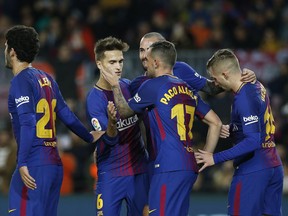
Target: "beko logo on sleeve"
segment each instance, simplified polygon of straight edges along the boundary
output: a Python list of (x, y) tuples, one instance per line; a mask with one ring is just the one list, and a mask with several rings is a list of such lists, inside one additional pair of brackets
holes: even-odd
[(15, 102), (17, 106), (18, 107), (25, 103), (29, 103), (29, 96), (20, 96), (20, 97), (15, 99)]
[(244, 123), (245, 121), (245, 125), (253, 124), (254, 123), (258, 122), (258, 116), (254, 115), (256, 116), (250, 115), (252, 116), (244, 117), (243, 118)]

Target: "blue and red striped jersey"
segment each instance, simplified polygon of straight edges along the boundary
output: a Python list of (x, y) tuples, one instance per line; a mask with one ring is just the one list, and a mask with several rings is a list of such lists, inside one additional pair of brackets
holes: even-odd
[(193, 170), (197, 173), (198, 169), (193, 150), (193, 136), (192, 129), (195, 115), (202, 119), (210, 111), (210, 107), (202, 101), (198, 95), (191, 91), (190, 87), (183, 81), (174, 76), (164, 75), (159, 77), (148, 80), (142, 84), (135, 96), (129, 102), (129, 107), (137, 113), (143, 113), (147, 108), (150, 124), (150, 131), (152, 140), (152, 144), (155, 154), (154, 173), (181, 170)]
[[(207, 79), (198, 74), (193, 68), (186, 63), (184, 62), (176, 62), (173, 68), (173, 74), (177, 77), (185, 81), (193, 90), (198, 91), (203, 88), (207, 81)], [(153, 146), (150, 144), (152, 143), (150, 129), (150, 125), (149, 121), (148, 114), (149, 113), (145, 112), (142, 117), (146, 130), (147, 147), (147, 148), (149, 155), (149, 160), (154, 162), (155, 158), (155, 154)], [(130, 84), (131, 94), (134, 95), (136, 94), (138, 90), (142, 83), (149, 79), (147, 76), (143, 75), (144, 76), (139, 76), (133, 80), (132, 80)]]
[[(141, 135), (140, 131), (138, 115), (136, 115), (126, 118), (122, 118), (117, 113), (118, 123), (117, 121), (118, 137), (118, 143), (112, 146), (105, 143), (105, 139), (101, 138), (96, 142), (97, 154), (97, 159), (98, 173), (109, 172), (114, 176), (127, 176), (147, 172), (147, 165), (148, 157)], [(94, 130), (103, 131), (107, 130), (108, 118), (107, 109), (108, 101), (114, 101), (114, 97), (112, 91), (102, 89), (96, 86), (87, 94), (86, 104), (87, 114), (90, 123)], [(127, 102), (131, 97), (129, 86), (130, 82), (124, 78), (119, 80), (122, 92)]]
[(29, 66), (28, 68), (22, 71), (12, 79), (8, 99), (8, 107), (11, 119), (14, 135), (18, 146), (17, 155), (17, 160), (18, 166), (36, 166), (50, 164), (62, 164), (59, 155), (57, 147), (56, 130), (55, 126), (56, 116), (74, 132), (87, 142), (93, 142), (93, 137), (68, 107), (65, 102), (59, 90), (58, 86), (51, 76), (42, 71)]
[(235, 94), (232, 108), (230, 129), (233, 140), (234, 146), (227, 150), (214, 154), (215, 163), (218, 163), (229, 160), (234, 159), (234, 165), (236, 168), (236, 172), (241, 173), (249, 173), (271, 167), (275, 167), (282, 164), (276, 149), (274, 141), (275, 125), (268, 95), (263, 85), (258, 81), (254, 84), (248, 83), (243, 86), (238, 93)]

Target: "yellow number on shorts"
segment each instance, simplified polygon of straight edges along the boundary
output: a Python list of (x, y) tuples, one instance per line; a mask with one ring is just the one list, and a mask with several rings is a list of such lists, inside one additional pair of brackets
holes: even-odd
[[(188, 134), (189, 139), (192, 139), (193, 137), (192, 130), (194, 118), (195, 107), (187, 105), (185, 105), (185, 110), (183, 104), (176, 104), (171, 110), (171, 119), (175, 118), (176, 116), (177, 120), (177, 131), (181, 141), (183, 141), (187, 140), (187, 137), (186, 137)], [(188, 133), (187, 133), (187, 129), (185, 125), (185, 116), (186, 114), (190, 115), (190, 117), (188, 127)]]
[(103, 208), (103, 199), (101, 198), (102, 194), (98, 194), (97, 199), (97, 208), (98, 210), (102, 208)]
[[(56, 118), (56, 114), (54, 111), (54, 110), (56, 106), (56, 99), (53, 99), (51, 105), (53, 107), (49, 107), (49, 104), (47, 100), (43, 98), (37, 103), (36, 110), (37, 113), (42, 113), (44, 114), (41, 119), (37, 122), (36, 127), (36, 136), (39, 138), (52, 138), (54, 137), (56, 133), (55, 122)], [(52, 123), (51, 127), (53, 128), (47, 128), (47, 126), (50, 121)]]

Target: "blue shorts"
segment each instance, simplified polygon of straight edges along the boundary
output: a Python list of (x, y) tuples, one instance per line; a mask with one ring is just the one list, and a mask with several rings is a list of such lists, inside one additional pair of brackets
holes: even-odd
[(57, 216), (57, 210), (61, 187), (63, 175), (63, 167), (55, 165), (45, 165), (47, 166), (28, 167), (29, 173), (36, 181), (37, 189), (33, 190), (27, 188), (24, 184), (21, 178), (18, 168), (15, 170), (11, 180), (9, 194), (9, 216)]
[(282, 216), (282, 201), (283, 179), (284, 175), (282, 166), (277, 166), (279, 167), (270, 168), (255, 172), (243, 175), (234, 175), (230, 188), (228, 198), (228, 215), (240, 215), (247, 216), (245, 215), (261, 216), (264, 214), (276, 216)]
[(189, 207), (189, 199), (192, 188), (197, 178), (198, 174), (193, 171), (172, 171), (170, 172), (154, 174), (151, 183), (149, 193), (149, 216), (155, 215), (160, 216), (168, 215), (168, 216), (188, 215)]
[(99, 174), (95, 192), (96, 196), (96, 216), (104, 215), (105, 216), (120, 215), (122, 201), (125, 200), (127, 204), (127, 215), (132, 216), (142, 216), (143, 208), (148, 202), (148, 198), (149, 182), (147, 173), (143, 174), (138, 174), (134, 176), (127, 176), (113, 177), (107, 173)]

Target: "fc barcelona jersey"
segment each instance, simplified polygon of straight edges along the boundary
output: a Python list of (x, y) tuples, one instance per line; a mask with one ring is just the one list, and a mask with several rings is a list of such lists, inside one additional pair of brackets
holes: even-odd
[(202, 119), (210, 110), (210, 107), (201, 100), (200, 97), (191, 90), (187, 83), (176, 77), (168, 75), (158, 77), (148, 80), (142, 84), (138, 91), (129, 103), (130, 108), (139, 113), (144, 113), (147, 107), (150, 125), (150, 131), (152, 140), (152, 144), (155, 154), (154, 173), (178, 170), (193, 170), (197, 173), (198, 169), (193, 150), (193, 136), (192, 129), (195, 115)]

